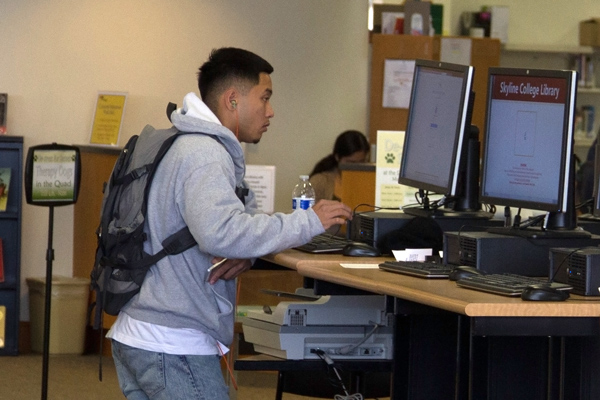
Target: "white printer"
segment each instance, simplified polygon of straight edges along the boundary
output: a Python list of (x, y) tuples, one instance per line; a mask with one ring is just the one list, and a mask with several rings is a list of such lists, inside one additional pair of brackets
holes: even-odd
[[(253, 343), (255, 351), (286, 359), (319, 359), (314, 350), (321, 349), (333, 359), (392, 359), (393, 334), (390, 315), (386, 312), (384, 295), (366, 295), (364, 296), (323, 296), (313, 301), (280, 302), (273, 310), (266, 306), (262, 311), (249, 310), (242, 323), (245, 342)], [(300, 293), (304, 289), (300, 289), (295, 292)]]

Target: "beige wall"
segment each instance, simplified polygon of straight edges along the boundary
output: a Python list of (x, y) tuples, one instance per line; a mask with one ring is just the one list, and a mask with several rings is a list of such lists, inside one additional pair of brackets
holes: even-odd
[[(88, 140), (96, 93), (100, 90), (128, 91), (129, 95), (123, 126), (121, 145), (147, 123), (160, 127), (170, 126), (164, 112), (168, 101), (180, 102), (187, 92), (196, 91), (196, 71), (213, 47), (228, 46), (243, 47), (260, 54), (273, 64), (275, 71), (273, 75), (275, 117), (269, 130), (259, 145), (247, 148), (249, 162), (277, 165), (277, 208), (287, 209), (292, 187), (300, 173), (305, 173), (319, 158), (329, 152), (336, 134), (349, 127), (366, 131), (368, 59), (367, 2), (341, 0), (265, 0), (173, 1), (149, 0), (77, 0), (5, 0), (0, 3), (0, 91), (9, 93), (8, 124), (10, 134), (25, 136), (25, 147), (45, 143), (85, 144)], [(48, 209), (23, 204), (21, 320), (28, 320), (26, 277), (45, 275), (48, 222)], [(72, 207), (55, 208), (54, 273), (70, 276), (72, 269)]]

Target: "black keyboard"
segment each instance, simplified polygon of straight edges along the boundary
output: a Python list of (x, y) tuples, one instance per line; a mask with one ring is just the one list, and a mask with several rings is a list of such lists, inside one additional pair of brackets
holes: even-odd
[(386, 261), (386, 262), (379, 264), (379, 268), (383, 270), (424, 278), (447, 278), (452, 271), (454, 266), (445, 265), (433, 262), (407, 261)]
[(531, 285), (547, 284), (551, 287), (561, 290), (570, 290), (574, 287), (566, 284), (556, 282), (548, 283), (547, 279), (541, 278), (527, 277), (514, 274), (489, 274), (485, 275), (473, 275), (457, 280), (456, 284), (460, 287), (502, 295), (509, 296), (520, 296), (524, 289)]
[(343, 249), (347, 244), (351, 243), (351, 241), (347, 239), (329, 234), (321, 234), (313, 237), (311, 241), (301, 246), (295, 247), (295, 249), (303, 251), (309, 253), (341, 253)]

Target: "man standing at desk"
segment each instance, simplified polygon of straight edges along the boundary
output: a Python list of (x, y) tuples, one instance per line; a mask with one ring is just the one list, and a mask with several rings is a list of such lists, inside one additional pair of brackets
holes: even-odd
[[(310, 210), (298, 210), (291, 214), (278, 213), (270, 215), (256, 213), (256, 203), (252, 191), (243, 197), (244, 158), (240, 142), (258, 143), (274, 115), (270, 100), (272, 94), (271, 65), (259, 56), (241, 49), (223, 48), (212, 52), (208, 61), (199, 68), (198, 83), (202, 101), (193, 92), (185, 96), (182, 107), (170, 115), (174, 126), (181, 131), (203, 133), (179, 137), (161, 162), (150, 190), (146, 228), (148, 239), (145, 250), (152, 255), (161, 247), (161, 241), (184, 226), (188, 226), (198, 245), (180, 254), (166, 257), (151, 267), (138, 294), (122, 310), (108, 335), (112, 340), (114, 357), (121, 389), (128, 399), (200, 399), (225, 400), (230, 398), (221, 371), (219, 357), (232, 341), (236, 290), (234, 278), (251, 267), (251, 259), (303, 244), (333, 225), (342, 223), (351, 218), (351, 210), (340, 202), (320, 201)], [(211, 266), (226, 258), (225, 263), (208, 272)]]

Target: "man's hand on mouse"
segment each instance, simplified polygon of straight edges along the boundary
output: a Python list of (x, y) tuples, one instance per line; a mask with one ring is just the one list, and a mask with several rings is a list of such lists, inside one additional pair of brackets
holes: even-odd
[(319, 200), (312, 208), (319, 218), (323, 226), (326, 230), (334, 225), (339, 225), (344, 224), (348, 220), (352, 220), (352, 210), (346, 205), (340, 202), (331, 200)]

